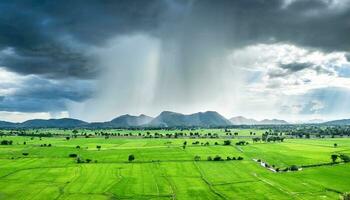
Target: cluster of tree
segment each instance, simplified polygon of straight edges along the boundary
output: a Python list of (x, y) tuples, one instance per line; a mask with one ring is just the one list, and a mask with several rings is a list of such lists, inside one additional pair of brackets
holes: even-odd
[(236, 142), (236, 145), (242, 146), (250, 144), (248, 142), (244, 141), (238, 141), (240, 142)]
[(299, 169), (300, 168), (296, 165), (293, 165), (289, 167), (284, 168), (286, 169), (281, 170), (278, 168), (276, 168), (277, 173), (278, 172), (283, 171), (283, 172), (292, 171), (298, 171)]
[(345, 154), (341, 154), (337, 155), (338, 154), (332, 154), (331, 157), (332, 162), (334, 163), (336, 162), (338, 158), (343, 162), (350, 162), (350, 156), (349, 156)]
[(232, 135), (237, 136), (238, 136), (238, 132), (233, 132), (235, 133), (230, 132), (226, 132), (226, 135), (229, 136), (234, 136)]
[(41, 144), (40, 147), (51, 147), (53, 145), (49, 144)]
[(0, 143), (2, 145), (12, 145), (13, 143), (13, 141), (11, 140), (2, 140)]
[(337, 137), (350, 136), (350, 126), (336, 126), (316, 125), (291, 125), (289, 126), (273, 127), (275, 133), (276, 132), (282, 132), (286, 135), (292, 136), (298, 138), (309, 138), (313, 137), (317, 138), (332, 137)]
[[(282, 133), (272, 132), (274, 131), (269, 130), (262, 134), (261, 139), (262, 141), (267, 142), (283, 142), (285, 138), (285, 137), (282, 136)], [(256, 142), (261, 141), (255, 138), (253, 138), (253, 142)]]
[[(216, 155), (214, 158), (210, 156), (207, 157), (207, 160), (210, 161), (221, 161), (228, 160), (226, 161), (235, 160), (243, 160), (243, 157), (239, 156), (236, 158), (237, 157), (233, 157), (227, 156), (226, 159), (221, 157), (222, 156)], [(200, 156), (195, 156), (194, 160), (197, 161), (201, 160), (200, 159)]]
[[(89, 159), (83, 159), (79, 157), (77, 157), (76, 160), (77, 163), (89, 163), (93, 161), (93, 160), (88, 158)], [(94, 162), (97, 163), (97, 160), (94, 160)]]

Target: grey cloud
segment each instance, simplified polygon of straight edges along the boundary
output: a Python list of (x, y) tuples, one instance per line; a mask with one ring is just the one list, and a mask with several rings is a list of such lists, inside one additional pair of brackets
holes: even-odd
[(314, 65), (311, 63), (304, 63), (294, 62), (296, 63), (282, 64), (279, 66), (283, 69), (286, 69), (291, 72), (297, 72), (302, 70), (308, 68), (312, 67)]
[[(18, 55), (3, 58), (0, 64), (5, 65), (11, 70), (22, 73), (45, 74), (58, 78), (66, 76), (81, 77), (91, 77), (98, 71), (92, 62), (90, 56), (84, 54), (85, 48), (79, 48), (74, 52), (68, 42), (60, 41), (62, 37), (70, 37), (73, 44), (84, 44), (88, 47), (102, 45), (116, 35), (144, 32), (166, 40), (182, 32), (190, 35), (184, 36), (193, 39), (192, 34), (202, 37), (215, 37), (220, 45), (225, 45), (229, 48), (236, 48), (246, 45), (261, 42), (289, 42), (301, 45), (328, 50), (349, 50), (350, 37), (348, 37), (350, 30), (348, 23), (350, 16), (349, 7), (340, 10), (330, 8), (331, 1), (318, 1), (314, 0), (294, 1), (286, 7), (283, 0), (259, 1), (231, 1), (227, 0), (211, 1), (207, 0), (195, 1), (175, 1), (155, 0), (145, 1), (141, 0), (129, 1), (125, 0), (111, 1), (80, 0), (72, 1), (5, 1), (0, 2), (0, 21), (0, 48), (13, 47)], [(71, 52), (75, 58), (67, 56)]]
[(345, 56), (348, 62), (350, 62), (350, 53), (346, 53)]
[(79, 102), (89, 98), (93, 92), (94, 84), (90, 81), (68, 80), (70, 81), (64, 80), (63, 82), (59, 81), (59, 82), (41, 78), (37, 77), (33, 77), (23, 82), (21, 86), (15, 90), (15, 92), (0, 98), (0, 110), (5, 111), (33, 112), (46, 112), (59, 111), (66, 110), (66, 105), (67, 101), (74, 101)]

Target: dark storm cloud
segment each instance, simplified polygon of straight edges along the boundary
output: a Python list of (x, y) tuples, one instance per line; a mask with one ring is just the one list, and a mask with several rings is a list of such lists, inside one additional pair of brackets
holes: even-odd
[[(60, 82), (62, 81), (54, 81), (37, 77), (32, 77), (22, 83), (20, 87), (13, 93), (9, 95), (0, 97), (0, 111), (38, 112), (57, 111), (66, 110), (66, 105), (67, 101), (72, 101), (79, 102), (89, 98), (92, 92), (93, 84), (89, 81), (83, 81), (75, 80)], [(1, 89), (7, 89), (2, 84)]]
[(131, 33), (135, 31), (150, 31), (155, 29), (158, 23), (159, 14), (163, 11), (163, 1), (126, 1), (122, 0), (114, 1), (96, 1), (92, 0), (84, 1), (15, 1), (2, 1), (0, 4), (0, 49), (13, 48), (13, 55), (0, 55), (0, 65), (18, 73), (46, 75), (52, 78), (72, 77), (83, 78), (92, 78), (98, 72), (98, 68), (86, 51), (89, 47), (102, 45), (107, 40), (117, 34)]
[(345, 54), (345, 56), (348, 62), (350, 62), (350, 53), (346, 53), (348, 54)]
[[(135, 33), (143, 33), (158, 38), (163, 46), (172, 45), (171, 41), (179, 46), (179, 58), (177, 62), (183, 67), (179, 70), (180, 77), (185, 77), (178, 84), (183, 84), (188, 88), (190, 94), (202, 87), (202, 83), (198, 81), (199, 87), (193, 89), (187, 80), (196, 80), (193, 76), (202, 77), (200, 71), (207, 71), (195, 68), (205, 67), (209, 58), (217, 56), (226, 51), (260, 43), (288, 43), (318, 49), (322, 51), (349, 51), (350, 37), (350, 6), (346, 5), (333, 7), (335, 1), (328, 0), (295, 0), (288, 4), (281, 0), (196, 0), (192, 1), (180, 0), (70, 0), (53, 1), (49, 0), (2, 0), (0, 4), (0, 65), (8, 70), (25, 75), (32, 74), (45, 79), (48, 83), (21, 85), (17, 93), (2, 98), (0, 110), (43, 111), (64, 109), (64, 102), (68, 100), (81, 101), (89, 97), (88, 92), (92, 90), (92, 86), (80, 84), (73, 88), (74, 80), (79, 81), (88, 79), (94, 80), (101, 69), (92, 53), (94, 48), (105, 47), (110, 39), (123, 35), (131, 35)], [(283, 67), (277, 72), (272, 72), (271, 76), (281, 77), (293, 72), (305, 69), (306, 65), (294, 63)], [(51, 81), (58, 80), (57, 84)], [(125, 90), (131, 89), (125, 86)]]
[[(2, 56), (0, 64), (13, 71), (25, 74), (41, 74), (59, 78), (67, 76), (82, 78), (91, 78), (98, 70), (90, 55), (86, 55), (86, 51), (89, 47), (102, 45), (110, 38), (120, 34), (131, 34), (137, 32), (143, 32), (160, 36), (166, 39), (173, 36), (162, 29), (166, 23), (166, 27), (176, 27), (185, 19), (189, 25), (186, 29), (193, 27), (200, 33), (205, 34), (209, 30), (214, 30), (218, 43), (226, 44), (231, 48), (262, 42), (288, 42), (328, 50), (349, 50), (350, 35), (350, 14), (349, 7), (341, 9), (331, 8), (332, 1), (308, 0), (297, 0), (288, 5), (282, 0), (272, 0), (232, 1), (228, 0), (214, 1), (205, 0), (193, 1), (139, 0), (98, 1), (93, 0), (57, 1), (22, 1), (10, 0), (0, 2), (0, 48), (13, 48), (15, 55)], [(188, 12), (177, 12), (176, 9), (183, 9), (182, 5), (192, 5)], [(182, 31), (176, 29), (177, 33)]]

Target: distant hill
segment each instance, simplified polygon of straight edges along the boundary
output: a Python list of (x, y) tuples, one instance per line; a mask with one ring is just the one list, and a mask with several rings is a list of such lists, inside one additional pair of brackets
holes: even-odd
[(238, 116), (236, 117), (232, 117), (230, 120), (233, 125), (254, 125), (260, 123), (257, 120), (253, 119), (246, 118), (242, 116)]
[(10, 128), (17, 127), (15, 126), (19, 123), (15, 123), (4, 121), (0, 121), (0, 128)]
[(320, 119), (313, 119), (309, 120), (303, 123), (310, 124), (317, 124), (325, 122), (324, 120)]
[(259, 121), (259, 125), (278, 125), (289, 124), (288, 122), (284, 120), (274, 119), (266, 119)]
[(26, 121), (17, 125), (17, 127), (24, 128), (65, 128), (82, 127), (88, 124), (89, 123), (80, 120), (69, 118), (63, 118), (59, 119), (35, 119)]
[(265, 119), (260, 121), (253, 119), (246, 118), (242, 116), (238, 116), (230, 119), (233, 125), (278, 125), (287, 124), (289, 123), (283, 120), (275, 119)]
[(328, 121), (323, 123), (321, 124), (328, 125), (350, 125), (350, 119), (342, 119), (338, 120)]
[(184, 115), (184, 114), (167, 111), (164, 111), (150, 122), (148, 125), (150, 126), (161, 127), (209, 127), (228, 126), (233, 124), (228, 120), (216, 112), (213, 111), (201, 112), (188, 115)]
[(145, 125), (151, 122), (153, 119), (152, 117), (142, 114), (138, 116), (134, 116), (130, 115), (126, 114), (128, 115), (123, 115), (118, 117), (114, 119), (109, 122), (111, 126), (116, 127), (133, 127)]

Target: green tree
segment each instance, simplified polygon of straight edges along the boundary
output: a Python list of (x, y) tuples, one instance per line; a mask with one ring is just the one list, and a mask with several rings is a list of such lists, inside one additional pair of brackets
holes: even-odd
[(332, 157), (331, 158), (333, 163), (336, 162), (336, 161), (338, 157), (338, 155), (334, 154), (330, 156)]
[(128, 156), (128, 161), (131, 162), (134, 160), (135, 160), (135, 156), (132, 154)]

